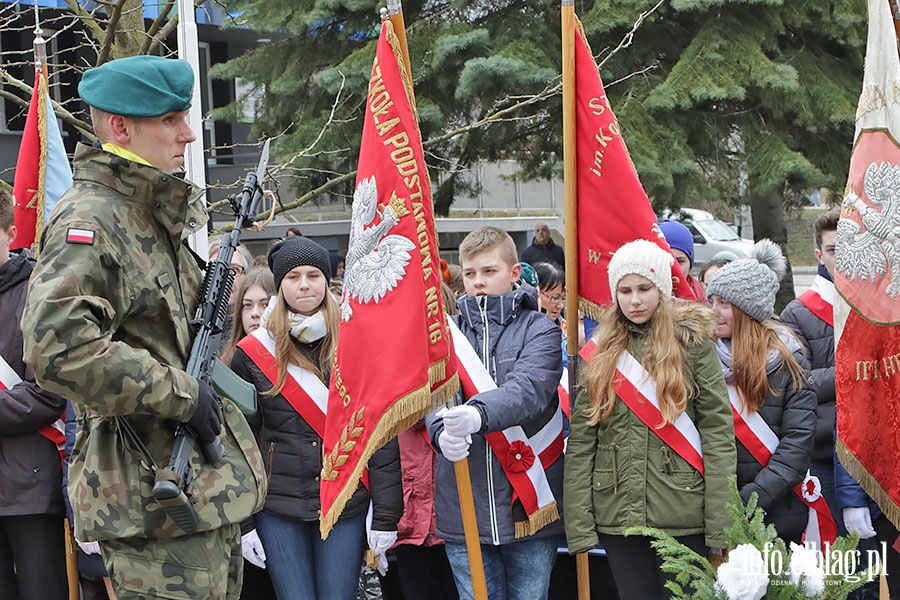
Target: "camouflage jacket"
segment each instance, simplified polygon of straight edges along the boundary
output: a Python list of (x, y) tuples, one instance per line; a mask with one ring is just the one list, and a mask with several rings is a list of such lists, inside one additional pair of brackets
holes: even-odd
[[(207, 217), (196, 187), (178, 177), (94, 148), (79, 145), (75, 157), (74, 185), (55, 207), (44, 230), (40, 259), (32, 277), (22, 326), (25, 333), (24, 353), (42, 387), (71, 399), (77, 410), (78, 432), (70, 463), (69, 493), (75, 516), (75, 533), (81, 541), (133, 537), (167, 538), (183, 534), (154, 500), (151, 493), (156, 470), (165, 467), (171, 455), (175, 421), (187, 422), (197, 405), (198, 383), (184, 371), (192, 341), (191, 319), (197, 307), (203, 261), (187, 247), (187, 237), (206, 223)], [(193, 479), (187, 489), (200, 518), (200, 532), (242, 520), (263, 506), (266, 484), (261, 456), (245, 419), (230, 401), (225, 400), (222, 441), (226, 448), (225, 466), (213, 469), (197, 453), (192, 457)]]

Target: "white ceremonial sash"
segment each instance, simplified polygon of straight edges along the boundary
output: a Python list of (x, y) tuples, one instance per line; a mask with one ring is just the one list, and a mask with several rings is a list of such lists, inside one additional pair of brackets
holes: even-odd
[(672, 423), (661, 426), (663, 420), (657, 397), (657, 387), (655, 381), (634, 356), (627, 352), (622, 352), (617, 362), (617, 374), (614, 384), (615, 393), (643, 423), (667, 445), (690, 464), (702, 475), (704, 474), (701, 438), (698, 430), (687, 414), (683, 413)]
[[(544, 526), (558, 519), (556, 503), (544, 469), (560, 458), (563, 448), (563, 414), (559, 405), (550, 420), (536, 433), (529, 437), (521, 426), (513, 426), (502, 431), (488, 433), (484, 436), (500, 463), (515, 492), (515, 497), (521, 501), (529, 518), (528, 523), (516, 523), (516, 537), (523, 537), (534, 533)], [(467, 399), (498, 387), (475, 350), (455, 323), (450, 319), (450, 328), (457, 358), (460, 381)]]

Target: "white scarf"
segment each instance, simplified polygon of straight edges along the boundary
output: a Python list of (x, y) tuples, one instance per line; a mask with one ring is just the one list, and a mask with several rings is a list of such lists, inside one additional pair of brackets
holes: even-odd
[[(291, 326), (290, 335), (299, 341), (308, 344), (323, 338), (327, 335), (328, 331), (323, 311), (320, 310), (312, 315), (306, 316), (288, 311), (288, 320)], [(263, 314), (260, 319), (260, 327), (265, 328), (271, 315), (279, 300), (279, 296), (275, 295), (270, 300)]]

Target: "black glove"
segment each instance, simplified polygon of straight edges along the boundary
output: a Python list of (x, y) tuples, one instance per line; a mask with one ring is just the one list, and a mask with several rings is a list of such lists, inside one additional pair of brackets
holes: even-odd
[(199, 386), (198, 403), (195, 411), (188, 423), (194, 431), (198, 440), (204, 445), (212, 443), (221, 431), (222, 425), (221, 403), (213, 389), (204, 380), (198, 380)]

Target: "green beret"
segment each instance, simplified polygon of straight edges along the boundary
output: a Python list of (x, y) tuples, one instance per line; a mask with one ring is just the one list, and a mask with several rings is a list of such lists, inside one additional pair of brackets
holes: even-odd
[(143, 55), (114, 60), (85, 72), (78, 87), (78, 91), (83, 101), (90, 106), (112, 114), (133, 117), (153, 117), (189, 109), (191, 105), (194, 80), (192, 69), (187, 61)]

